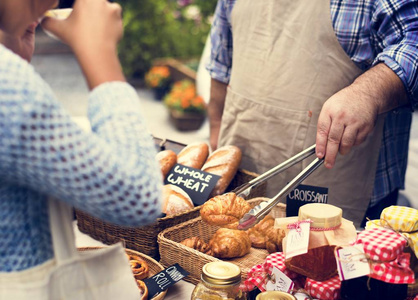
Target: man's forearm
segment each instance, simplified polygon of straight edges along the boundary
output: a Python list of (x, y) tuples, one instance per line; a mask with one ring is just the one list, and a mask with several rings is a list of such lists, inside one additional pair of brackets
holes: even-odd
[(208, 107), (208, 113), (210, 125), (210, 144), (213, 151), (217, 148), (217, 142), (219, 134), (220, 127), (225, 101), (227, 90), (227, 84), (214, 79), (211, 79), (210, 97), (210, 101)]
[(364, 73), (356, 79), (350, 87), (353, 91), (357, 91), (363, 95), (367, 95), (370, 100), (375, 102), (379, 114), (384, 113), (399, 107), (404, 106), (408, 103), (408, 95), (402, 82), (398, 76), (387, 66), (383, 63), (380, 63)]

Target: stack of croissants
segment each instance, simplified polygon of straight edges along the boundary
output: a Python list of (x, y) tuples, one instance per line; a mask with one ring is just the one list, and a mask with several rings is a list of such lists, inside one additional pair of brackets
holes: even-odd
[[(156, 157), (159, 162), (163, 178), (165, 179), (170, 171), (176, 163), (189, 167), (201, 170), (215, 175), (219, 175), (220, 178), (213, 189), (209, 197), (213, 197), (221, 194), (225, 191), (235, 175), (238, 169), (242, 156), (241, 151), (238, 147), (230, 145), (221, 147), (209, 155), (209, 148), (207, 143), (203, 142), (197, 142), (188, 145), (177, 154), (171, 150), (165, 150), (158, 152)], [(162, 211), (168, 216), (176, 215), (185, 212), (194, 208), (193, 201), (186, 192), (179, 187), (172, 184), (165, 184), (163, 191), (164, 198)]]
[(282, 251), (282, 240), (285, 236), (284, 230), (274, 227), (275, 220), (272, 216), (268, 215), (259, 223), (246, 231), (238, 230), (238, 222), (251, 208), (250, 204), (245, 200), (234, 193), (230, 192), (225, 194), (216, 196), (208, 200), (200, 209), (200, 214), (203, 221), (208, 224), (221, 227), (213, 234), (208, 243), (196, 236), (188, 238), (180, 242), (182, 244), (206, 254), (219, 258), (231, 258), (242, 257), (250, 252), (251, 247), (266, 249), (270, 253)]

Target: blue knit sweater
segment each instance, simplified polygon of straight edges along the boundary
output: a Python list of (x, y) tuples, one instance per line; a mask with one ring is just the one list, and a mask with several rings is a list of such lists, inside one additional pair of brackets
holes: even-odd
[(89, 96), (88, 114), (92, 127), (92, 133), (86, 133), (72, 121), (70, 116), (56, 99), (50, 88), (33, 69), (30, 65), (16, 55), (0, 45), (0, 272), (9, 272), (27, 269), (40, 264), (53, 257), (53, 251), (48, 218), (47, 197), (51, 195), (67, 203), (94, 216), (113, 223), (131, 226), (140, 226), (154, 221), (161, 212), (161, 176), (155, 156), (156, 152), (151, 136), (147, 131), (142, 117), (141, 107), (136, 91), (126, 83), (114, 82), (103, 84), (94, 89)]

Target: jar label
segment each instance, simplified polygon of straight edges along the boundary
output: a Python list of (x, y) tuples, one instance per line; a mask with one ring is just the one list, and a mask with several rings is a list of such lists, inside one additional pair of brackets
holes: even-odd
[(363, 244), (357, 244), (352, 246), (340, 248), (337, 248), (336, 253), (337, 266), (339, 277), (341, 281), (361, 277), (370, 274), (370, 267), (365, 255), (363, 247)]
[(277, 268), (273, 267), (271, 276), (268, 278), (271, 278), (267, 281), (266, 286), (266, 290), (269, 291), (280, 291), (288, 293), (293, 289), (294, 285), (293, 281), (281, 271)]
[(294, 256), (304, 254), (308, 252), (309, 237), (310, 229), (310, 220), (306, 220), (302, 221), (299, 221), (293, 224), (295, 228), (290, 229), (287, 235), (286, 240), (286, 247), (285, 258), (288, 259)]

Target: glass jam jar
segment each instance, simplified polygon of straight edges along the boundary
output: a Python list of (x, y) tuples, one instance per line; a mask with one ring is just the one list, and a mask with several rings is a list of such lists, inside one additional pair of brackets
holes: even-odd
[(241, 271), (239, 267), (232, 263), (221, 261), (211, 262), (204, 265), (202, 269), (201, 281), (198, 283), (193, 291), (191, 299), (194, 300), (247, 300), (246, 293), (240, 290), (239, 287), (241, 280)]

